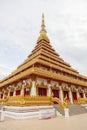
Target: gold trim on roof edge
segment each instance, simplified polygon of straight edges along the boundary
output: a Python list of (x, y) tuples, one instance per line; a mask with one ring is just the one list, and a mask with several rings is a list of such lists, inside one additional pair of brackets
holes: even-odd
[(39, 75), (40, 77), (40, 75), (48, 78), (55, 79), (56, 80), (65, 82), (78, 85), (82, 86), (87, 87), (87, 82), (79, 80), (80, 79), (75, 79), (71, 77), (66, 77), (65, 75), (61, 74), (53, 73), (52, 71), (44, 70), (40, 68), (36, 67), (32, 67), (32, 68), (21, 73), (20, 73), (17, 75), (9, 79), (8, 79), (5, 81), (1, 83), (0, 82), (0, 87), (2, 87), (6, 85), (11, 84), (13, 82), (17, 81), (19, 79), (23, 78), (32, 74)]

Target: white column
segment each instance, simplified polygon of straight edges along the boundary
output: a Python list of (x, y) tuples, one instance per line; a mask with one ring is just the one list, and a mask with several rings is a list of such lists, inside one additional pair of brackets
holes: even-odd
[(16, 96), (16, 89), (14, 89), (13, 96)]
[(73, 100), (72, 93), (71, 89), (69, 89), (69, 95), (70, 103), (73, 104)]
[(62, 86), (60, 86), (59, 96), (62, 102), (64, 102), (63, 95), (63, 93)]
[(21, 96), (24, 95), (24, 85), (22, 85), (20, 96), (21, 94)]
[(66, 108), (64, 109), (65, 117), (69, 117), (69, 108)]
[(3, 100), (5, 97), (5, 93), (3, 93)]
[(36, 96), (36, 88), (35, 81), (32, 81), (32, 85), (31, 92), (31, 96)]
[(85, 91), (83, 94), (83, 98), (86, 98)]
[(50, 98), (51, 94), (51, 84), (48, 84), (48, 87), (47, 96), (49, 96)]
[(78, 89), (77, 92), (77, 99), (81, 97), (80, 96)]

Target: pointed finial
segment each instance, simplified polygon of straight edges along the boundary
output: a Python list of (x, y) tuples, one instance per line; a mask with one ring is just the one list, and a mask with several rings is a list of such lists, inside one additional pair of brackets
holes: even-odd
[(42, 18), (44, 21), (44, 13), (42, 13)]
[(44, 13), (42, 13), (42, 22), (40, 34), (41, 33), (43, 32), (46, 33), (44, 21)]
[(44, 13), (42, 13), (42, 21), (41, 28), (40, 35), (37, 40), (37, 43), (42, 40), (44, 40), (48, 42), (50, 42), (50, 41), (46, 33), (44, 20)]

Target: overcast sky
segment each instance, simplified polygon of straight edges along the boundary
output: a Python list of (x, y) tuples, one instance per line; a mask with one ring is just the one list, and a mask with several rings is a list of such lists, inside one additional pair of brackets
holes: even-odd
[(76, 69), (82, 74), (87, 75), (87, 0), (0, 0), (0, 77), (2, 77), (12, 72), (19, 65), (24, 61), (31, 52), (34, 47), (35, 47), (37, 39), (38, 38), (41, 24), (41, 18), (42, 12), (44, 12), (45, 18), (46, 29), (50, 40), (53, 47), (66, 62), (70, 63), (71, 66)]

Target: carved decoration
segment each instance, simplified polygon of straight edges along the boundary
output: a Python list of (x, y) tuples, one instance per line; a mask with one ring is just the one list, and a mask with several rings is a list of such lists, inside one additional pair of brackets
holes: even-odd
[(31, 88), (32, 86), (32, 80), (30, 83), (25, 85), (24, 88)]
[(36, 78), (38, 78), (34, 75), (32, 75), (31, 78), (32, 81), (36, 81)]
[(58, 81), (59, 86), (62, 86), (62, 82), (60, 81)]
[(71, 90), (73, 92), (77, 92), (77, 91), (75, 87), (72, 87)]
[(17, 85), (16, 90), (21, 90), (22, 88), (22, 86), (18, 86)]
[(49, 84), (51, 84), (51, 79), (48, 79), (47, 82)]
[(60, 90), (60, 88), (55, 85), (51, 87), (52, 89), (53, 91), (53, 89), (58, 90)]
[(40, 83), (42, 84), (38, 84), (37, 83), (36, 88), (40, 87), (38, 88), (48, 88), (48, 86), (43, 83), (45, 82)]
[(84, 90), (80, 87), (78, 90), (78, 91), (83, 93)]

